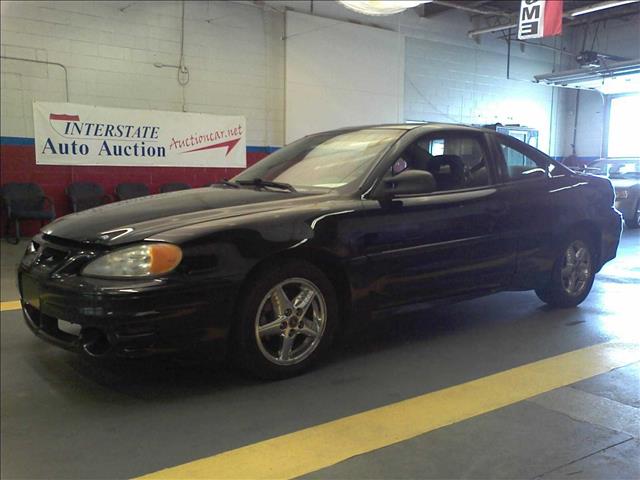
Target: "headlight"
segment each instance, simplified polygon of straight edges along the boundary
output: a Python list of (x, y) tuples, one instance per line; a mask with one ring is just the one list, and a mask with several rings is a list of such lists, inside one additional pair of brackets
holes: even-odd
[(149, 243), (121, 249), (104, 255), (91, 262), (83, 269), (82, 274), (87, 276), (100, 277), (151, 277), (168, 273), (177, 267), (182, 259), (182, 251), (178, 246), (165, 243)]
[(619, 199), (624, 199), (628, 198), (629, 191), (627, 190), (617, 190), (616, 193), (616, 198)]

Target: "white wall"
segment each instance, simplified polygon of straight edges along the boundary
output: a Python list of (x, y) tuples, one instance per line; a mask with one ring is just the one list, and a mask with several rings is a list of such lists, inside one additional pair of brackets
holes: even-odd
[[(282, 43), (283, 19), (279, 13), (229, 2), (186, 2), (184, 55), (190, 74), (190, 82), (184, 88), (177, 83), (177, 69), (153, 67), (156, 62), (175, 65), (179, 62), (180, 48), (181, 4), (175, 1), (84, 1), (16, 2), (2, 0), (1, 5), (1, 55), (63, 63), (68, 69), (70, 102), (107, 106), (182, 111), (201, 112), (247, 116), (248, 145), (281, 145), (283, 141), (284, 48)], [(2, 87), (1, 136), (33, 137), (32, 100), (66, 101), (62, 68), (2, 59), (1, 82)]]
[[(605, 106), (606, 98), (597, 91), (580, 90), (580, 97), (578, 105), (575, 101), (579, 91), (572, 89), (564, 91), (567, 98), (565, 113), (566, 122), (564, 127), (566, 131), (565, 138), (567, 154), (571, 153), (571, 145), (574, 141), (574, 128), (575, 130), (575, 145), (576, 155), (580, 157), (598, 157), (604, 154), (603, 148), (605, 120)], [(578, 116), (576, 126), (575, 119), (576, 111)]]
[[(180, 52), (181, 4), (177, 1), (1, 1), (1, 55), (60, 62), (68, 67), (69, 101), (107, 106), (246, 115), (249, 145), (281, 145), (284, 141), (284, 16), (281, 10), (286, 7), (309, 13), (312, 4), (308, 1), (265, 2), (263, 9), (250, 2), (186, 1), (184, 58), (192, 77), (186, 88), (178, 85), (175, 68), (155, 68), (154, 63), (178, 64)], [(510, 80), (506, 79), (506, 44), (490, 35), (482, 36), (480, 45), (467, 38), (467, 32), (476, 26), (467, 14), (457, 11), (422, 19), (415, 11), (381, 18), (358, 15), (331, 1), (314, 1), (314, 15), (382, 27), (406, 36), (404, 118), (480, 123), (497, 121), (523, 123), (541, 129), (541, 147), (556, 156), (570, 153), (575, 105), (573, 92), (530, 84), (532, 75), (566, 67), (571, 57), (528, 46), (523, 52), (514, 44)], [(32, 137), (32, 100), (65, 101), (64, 75), (60, 67), (1, 60), (1, 135)], [(640, 56), (640, 31), (637, 15), (633, 21), (611, 21), (599, 32), (594, 49), (621, 55)], [(578, 150), (583, 155), (599, 155), (600, 141), (597, 130), (604, 124), (597, 94), (585, 94), (579, 118)], [(570, 49), (577, 48), (583, 36), (567, 32), (560, 40), (544, 40), (561, 47), (571, 41)]]
[(396, 32), (293, 12), (286, 12), (286, 117), (285, 134), (287, 143), (314, 132), (356, 125), (403, 122), (404, 38)]
[[(406, 37), (405, 54), (404, 119), (472, 123), (519, 123), (540, 129), (540, 148), (554, 155), (562, 155), (563, 138), (552, 133), (552, 127), (560, 122), (562, 115), (560, 109), (564, 102), (563, 95), (549, 87), (532, 83), (533, 75), (553, 71), (555, 61), (558, 65), (563, 58), (550, 50), (528, 46), (522, 51), (516, 43), (512, 44), (511, 80), (506, 80), (506, 43), (489, 35), (481, 37), (480, 44), (468, 38), (467, 33), (478, 25), (465, 12), (453, 11), (427, 18), (421, 18), (415, 10), (409, 10), (400, 15), (381, 17), (366, 17), (345, 9), (334, 2), (314, 1), (314, 14), (337, 19), (346, 19), (399, 32)], [(280, 1), (273, 4), (309, 12), (312, 6), (309, 1)], [(562, 46), (560, 41), (544, 39), (546, 43)], [(565, 130), (558, 128), (559, 134), (565, 135)]]
[[(580, 157), (597, 157), (606, 154), (603, 148), (606, 117), (606, 97), (595, 91), (581, 90), (579, 103), (577, 103), (577, 91), (573, 89), (561, 89), (564, 100), (564, 106), (562, 110), (563, 121), (558, 130), (558, 134), (563, 138), (563, 147), (564, 155), (570, 154), (575, 132), (575, 141), (576, 155)], [(640, 16), (636, 15), (630, 18), (620, 19), (612, 19), (606, 22), (606, 27), (601, 26), (596, 30), (595, 25), (586, 25), (578, 27), (572, 30), (572, 34), (567, 40), (570, 46), (571, 51), (577, 52), (581, 51), (584, 44), (585, 49), (633, 59), (640, 59)], [(562, 67), (568, 69), (575, 69), (579, 67), (575, 61), (571, 60)]]
[(515, 57), (511, 60), (510, 75), (512, 80), (506, 79), (506, 61), (504, 53), (490, 52), (477, 46), (454, 46), (422, 39), (406, 38), (405, 115), (408, 120), (477, 124), (497, 123), (522, 125), (536, 128), (540, 131), (539, 148), (546, 152), (551, 152), (552, 88), (531, 83), (530, 79), (535, 74), (551, 70), (552, 64), (534, 58), (526, 59)]

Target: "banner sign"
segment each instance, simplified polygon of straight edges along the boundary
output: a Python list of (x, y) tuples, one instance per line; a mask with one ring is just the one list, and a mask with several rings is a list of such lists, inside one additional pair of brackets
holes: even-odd
[(522, 0), (519, 19), (518, 32), (518, 39), (524, 40), (527, 39), (558, 35), (562, 33), (563, 4), (563, 0)]
[(51, 165), (147, 166), (196, 167), (246, 167), (246, 122), (243, 116), (223, 116), (207, 114), (113, 108), (65, 103), (33, 102), (36, 157), (36, 163)]

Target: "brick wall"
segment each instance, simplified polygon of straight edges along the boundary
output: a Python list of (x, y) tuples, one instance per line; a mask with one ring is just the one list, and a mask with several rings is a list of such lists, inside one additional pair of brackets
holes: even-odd
[[(240, 115), (247, 117), (248, 146), (281, 145), (283, 136), (283, 73), (282, 16), (274, 12), (228, 2), (185, 2), (184, 61), (190, 72), (190, 82), (183, 88), (177, 81), (177, 70), (171, 67), (157, 68), (154, 64), (178, 65), (180, 55), (181, 3), (173, 1), (124, 2), (120, 1), (80, 1), (18, 2), (2, 0), (1, 24), (1, 55), (57, 62), (68, 67), (69, 102), (106, 106), (179, 111)], [(33, 137), (32, 106), (32, 100), (66, 101), (63, 68), (3, 59), (1, 79), (2, 89), (1, 136)]]
[(473, 124), (508, 123), (537, 128), (540, 133), (539, 148), (553, 155), (551, 140), (552, 96), (552, 88), (531, 83), (530, 79), (537, 73), (551, 71), (553, 65), (531, 52), (528, 57), (515, 56), (511, 59), (510, 74), (511, 79), (506, 79), (506, 61), (504, 52), (496, 52), (468, 46), (448, 45), (423, 39), (406, 38), (405, 92), (405, 115), (408, 120), (425, 120)]
[[(236, 115), (244, 115), (247, 120), (247, 159), (249, 166), (283, 142), (283, 73), (282, 16), (273, 12), (229, 2), (185, 2), (184, 62), (190, 70), (190, 82), (184, 87), (177, 82), (177, 69), (169, 67), (157, 68), (154, 63), (177, 65), (180, 57), (181, 3), (172, 1), (126, 2), (113, 1), (93, 2), (62, 1), (24, 2), (2, 1), (1, 6), (1, 56), (61, 63), (67, 68), (68, 98), (66, 92), (64, 70), (58, 66), (3, 59), (0, 80), (2, 100), (0, 115), (0, 174), (2, 183), (14, 181), (39, 183), (55, 203), (58, 216), (69, 212), (68, 200), (64, 194), (65, 186), (74, 181), (96, 181), (110, 194), (116, 184), (127, 181), (144, 182), (155, 194), (162, 183), (176, 181), (201, 186), (236, 174), (240, 170), (209, 168), (79, 167), (36, 165), (33, 138), (32, 102), (37, 100), (81, 103), (105, 106)], [(34, 233), (36, 225), (26, 227), (25, 233)]]

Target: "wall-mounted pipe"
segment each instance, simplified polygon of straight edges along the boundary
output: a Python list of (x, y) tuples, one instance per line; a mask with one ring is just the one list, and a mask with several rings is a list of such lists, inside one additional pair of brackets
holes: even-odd
[(61, 63), (39, 60), (30, 59), (17, 57), (7, 56), (2, 55), (0, 58), (9, 60), (13, 60), (29, 62), (57, 66), (62, 68), (64, 72), (65, 80), (65, 87), (66, 101), (69, 102), (69, 91), (68, 76), (67, 67)]

